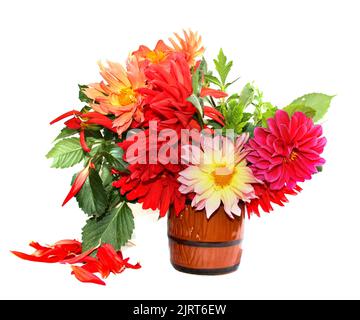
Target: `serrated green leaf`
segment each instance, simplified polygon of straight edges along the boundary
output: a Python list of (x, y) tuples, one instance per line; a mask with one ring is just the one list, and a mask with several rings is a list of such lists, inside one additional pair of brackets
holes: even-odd
[(221, 83), (219, 79), (216, 77), (212, 75), (207, 74), (206, 76), (205, 74), (205, 80), (218, 86), (219, 87), (221, 87)]
[(103, 185), (103, 183), (97, 171), (93, 169), (91, 169), (88, 177), (83, 186), (79, 192), (76, 196), (77, 201), (79, 206), (85, 213), (89, 215), (93, 215), (98, 217), (104, 214), (107, 208), (108, 203), (107, 194)]
[(80, 85), (80, 84), (78, 85), (79, 89), (79, 99), (81, 102), (88, 103), (92, 103), (93, 101), (92, 99), (88, 98), (84, 92), (84, 88), (85, 89), (89, 87), (85, 85)]
[(93, 218), (88, 220), (82, 232), (83, 250), (84, 252), (102, 243), (108, 243), (114, 246), (115, 250), (119, 250), (132, 236), (134, 228), (134, 220), (132, 212), (124, 201), (119, 207), (113, 209), (107, 214), (99, 220)]
[(202, 118), (204, 115), (203, 106), (202, 106), (200, 101), (197, 96), (196, 96), (193, 94), (187, 98), (187, 101), (191, 102), (195, 107)]
[(234, 61), (227, 61), (227, 57), (224, 54), (223, 50), (221, 48), (217, 57), (217, 61), (215, 58), (214, 61), (215, 67), (220, 77), (221, 82), (222, 86), (225, 86), (226, 82), (226, 80), (231, 69), (233, 62)]
[(293, 101), (291, 104), (283, 109), (291, 116), (297, 111), (304, 112), (307, 116), (312, 117), (314, 122), (319, 121), (326, 113), (330, 105), (331, 101), (334, 96), (332, 96), (320, 93), (314, 93), (310, 94), (307, 94)]
[(76, 130), (65, 127), (65, 128), (62, 129), (60, 133), (54, 140), (55, 141), (69, 137), (79, 132), (77, 131), (79, 130)]
[(48, 158), (53, 158), (52, 167), (57, 168), (67, 168), (75, 165), (83, 160), (85, 156), (85, 154), (81, 146), (78, 138), (73, 137), (58, 141), (55, 145), (49, 152), (46, 156)]

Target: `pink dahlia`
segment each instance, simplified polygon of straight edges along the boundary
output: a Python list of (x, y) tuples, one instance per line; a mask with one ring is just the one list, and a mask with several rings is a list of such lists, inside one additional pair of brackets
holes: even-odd
[(301, 112), (297, 112), (290, 118), (287, 112), (282, 110), (278, 110), (273, 118), (268, 119), (268, 128), (256, 128), (254, 132), (254, 138), (249, 141), (248, 148), (250, 152), (246, 159), (252, 164), (251, 168), (258, 179), (269, 183), (270, 189), (279, 190), (285, 186), (290, 189), (294, 189), (296, 183), (311, 179), (311, 175), (317, 172), (317, 166), (324, 164), (325, 160), (320, 156), (326, 143), (326, 138), (322, 136), (322, 129), (321, 125), (314, 125), (313, 120)]

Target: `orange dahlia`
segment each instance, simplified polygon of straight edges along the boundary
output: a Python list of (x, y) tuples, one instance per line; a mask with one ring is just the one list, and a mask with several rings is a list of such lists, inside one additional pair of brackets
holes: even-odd
[(137, 50), (132, 53), (138, 60), (140, 65), (142, 66), (146, 66), (152, 63), (155, 64), (160, 63), (166, 61), (167, 58), (172, 51), (172, 49), (165, 44), (162, 40), (159, 40), (156, 45), (154, 49), (152, 50), (146, 46), (142, 45), (140, 46), (138, 50)]
[(194, 32), (190, 30), (188, 32), (183, 30), (184, 35), (184, 39), (180, 37), (176, 32), (174, 34), (178, 42), (171, 38), (169, 38), (175, 52), (183, 53), (187, 61), (190, 66), (194, 66), (196, 63), (196, 59), (202, 55), (205, 50), (201, 43), (202, 41), (201, 36), (199, 36), (197, 32)]
[(200, 57), (204, 53), (204, 48), (201, 43), (201, 36), (191, 30), (187, 31), (183, 30), (184, 38), (180, 37), (177, 33), (174, 33), (175, 37), (177, 41), (169, 37), (172, 47), (168, 46), (161, 40), (158, 41), (154, 49), (152, 50), (146, 46), (142, 45), (137, 50), (132, 53), (137, 59), (142, 69), (143, 68), (152, 64), (159, 64), (168, 62), (169, 58), (175, 53), (179, 53), (183, 55), (187, 62), (190, 67), (194, 66), (196, 63), (196, 59)]
[(120, 135), (129, 128), (133, 121), (139, 122), (143, 121), (143, 101), (142, 97), (137, 90), (145, 86), (146, 81), (145, 76), (139, 66), (138, 60), (134, 55), (128, 58), (126, 69), (120, 64), (108, 61), (107, 66), (105, 66), (99, 61), (100, 73), (104, 80), (99, 83), (90, 84), (84, 93), (94, 102), (90, 106), (96, 111), (103, 114), (114, 114), (116, 117), (112, 124)]

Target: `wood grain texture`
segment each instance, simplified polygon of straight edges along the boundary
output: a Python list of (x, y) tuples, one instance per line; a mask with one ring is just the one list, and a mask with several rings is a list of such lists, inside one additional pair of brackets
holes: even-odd
[[(177, 217), (171, 209), (168, 220), (168, 234), (174, 239), (169, 239), (171, 262), (176, 265), (187, 268), (196, 269), (212, 269), (227, 268), (240, 263), (242, 251), (241, 243), (230, 246), (226, 246), (227, 242), (243, 239), (244, 229), (244, 214), (239, 217), (232, 219), (227, 216), (222, 206), (214, 213), (210, 219), (207, 219), (205, 211), (196, 211), (188, 204), (182, 213)], [(194, 245), (190, 245), (179, 243), (175, 240), (178, 239), (195, 242)], [(210, 243), (220, 243), (224, 243), (224, 246), (216, 247), (212, 247)], [(209, 243), (209, 246), (195, 246), (199, 242), (204, 242)], [(243, 206), (241, 211), (244, 213)]]

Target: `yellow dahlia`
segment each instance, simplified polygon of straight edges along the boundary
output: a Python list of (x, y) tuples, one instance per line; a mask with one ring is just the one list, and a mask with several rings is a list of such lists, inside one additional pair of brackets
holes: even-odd
[(137, 89), (144, 87), (146, 81), (144, 73), (140, 68), (136, 57), (132, 56), (128, 58), (126, 69), (120, 64), (108, 61), (106, 66), (99, 62), (100, 73), (104, 80), (99, 83), (90, 84), (84, 92), (89, 98), (95, 100), (90, 106), (96, 111), (103, 114), (114, 114), (116, 117), (112, 125), (117, 129), (118, 134), (120, 135), (129, 128), (133, 120), (139, 122), (143, 121), (143, 101), (142, 97), (137, 91)]
[(235, 144), (228, 138), (220, 136), (213, 138), (207, 137), (203, 137), (201, 147), (187, 145), (182, 147), (182, 157), (183, 161), (188, 161), (190, 165), (184, 170), (180, 172), (178, 180), (182, 184), (178, 190), (182, 193), (187, 193), (194, 192), (195, 194), (191, 205), (200, 211), (205, 208), (208, 219), (223, 202), (225, 212), (233, 219), (233, 215), (241, 216), (241, 210), (239, 206), (239, 201), (247, 202), (256, 197), (252, 183), (260, 183), (262, 182), (255, 178), (245, 159), (247, 152), (242, 149), (248, 138), (248, 134), (243, 134), (237, 138)]

